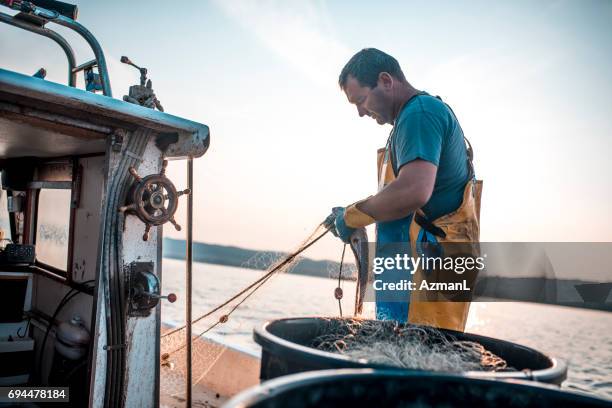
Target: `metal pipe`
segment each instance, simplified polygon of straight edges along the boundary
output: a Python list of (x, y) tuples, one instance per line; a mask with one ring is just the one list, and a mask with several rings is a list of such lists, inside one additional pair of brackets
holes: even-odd
[(194, 193), (193, 186), (193, 157), (189, 156), (187, 164), (187, 182), (190, 193), (188, 196), (187, 221), (187, 229), (186, 258), (187, 262), (186, 269), (186, 348), (186, 406), (191, 408), (192, 404), (192, 266), (193, 258), (192, 260), (193, 202), (193, 197)]
[(103, 51), (97, 40), (89, 30), (79, 23), (55, 11), (36, 6), (30, 4), (31, 8), (28, 13), (45, 21), (51, 21), (69, 28), (81, 35), (90, 46), (97, 61), (99, 75), (103, 93), (106, 96), (112, 97), (112, 93), (110, 83), (107, 67)]
[(58, 15), (57, 17), (51, 20), (51, 21), (69, 28), (75, 31), (83, 37), (93, 50), (97, 62), (103, 94), (106, 96), (112, 97), (112, 93), (110, 85), (110, 80), (104, 54), (102, 49), (96, 38), (84, 26), (77, 22), (61, 15)]
[(0, 12), (0, 21), (13, 26), (38, 34), (51, 39), (57, 43), (64, 51), (68, 60), (68, 84), (72, 87), (76, 87), (76, 81), (77, 75), (73, 70), (76, 65), (76, 60), (74, 54), (74, 52), (68, 42), (60, 35), (54, 31), (49, 29), (31, 24), (23, 20), (16, 19), (9, 15)]

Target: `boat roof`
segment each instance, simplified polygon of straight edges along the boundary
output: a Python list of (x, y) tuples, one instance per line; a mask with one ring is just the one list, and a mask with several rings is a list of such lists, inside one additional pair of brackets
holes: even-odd
[(176, 116), (109, 97), (7, 70), (0, 69), (0, 159), (6, 158), (31, 156), (52, 157), (99, 153), (105, 152), (107, 138), (119, 129), (130, 131), (143, 127), (162, 133), (178, 134), (179, 138), (177, 142), (170, 145), (165, 152), (167, 158), (201, 157), (209, 146), (209, 126)]

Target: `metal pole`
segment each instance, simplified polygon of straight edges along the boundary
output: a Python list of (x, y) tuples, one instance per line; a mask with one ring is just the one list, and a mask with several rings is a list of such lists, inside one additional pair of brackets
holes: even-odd
[(189, 156), (187, 166), (187, 182), (190, 193), (188, 196), (187, 221), (187, 229), (186, 258), (187, 262), (186, 271), (186, 338), (187, 343), (186, 352), (186, 406), (190, 408), (192, 405), (192, 260), (192, 235), (193, 213), (193, 158)]

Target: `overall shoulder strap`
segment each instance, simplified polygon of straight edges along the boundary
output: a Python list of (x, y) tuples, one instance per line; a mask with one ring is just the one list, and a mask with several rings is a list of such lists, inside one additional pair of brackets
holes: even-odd
[[(473, 163), (473, 159), (474, 155), (473, 148), (470, 142), (467, 137), (463, 135), (466, 147), (467, 158), (467, 162), (469, 173), (469, 179), (475, 178), (475, 172)], [(451, 112), (457, 121), (458, 123), (458, 119), (453, 109), (447, 103), (443, 101), (441, 97), (436, 95), (435, 97), (444, 103)]]
[[(395, 173), (395, 167), (393, 164), (393, 154), (392, 147), (394, 139), (395, 124), (394, 124), (389, 134), (385, 148), (386, 148), (389, 160)], [(419, 91), (414, 95), (406, 101), (403, 104), (400, 108), (396, 120), (398, 120), (400, 115), (404, 109), (412, 99), (418, 96), (425, 95), (430, 95), (425, 91)]]

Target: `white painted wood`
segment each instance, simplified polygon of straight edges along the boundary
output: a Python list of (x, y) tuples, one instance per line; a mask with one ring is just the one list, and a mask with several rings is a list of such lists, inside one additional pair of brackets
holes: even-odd
[[(155, 310), (151, 310), (151, 314), (147, 317), (129, 317), (126, 326), (127, 352), (127, 364), (125, 396), (125, 407), (153, 407), (157, 398), (156, 378), (158, 374), (159, 356), (156, 352), (156, 344), (159, 333), (159, 318)], [(158, 247), (158, 240), (157, 227), (153, 227), (150, 232), (148, 241), (143, 241), (142, 237), (146, 226), (134, 215), (128, 215), (125, 221), (125, 230), (123, 236), (123, 262), (127, 265), (134, 261), (154, 263), (153, 272), (157, 270), (158, 251), (161, 251), (161, 242)], [(161, 155), (154, 142), (150, 140), (143, 156), (143, 161), (137, 170), (141, 177), (158, 173), (161, 168)]]

